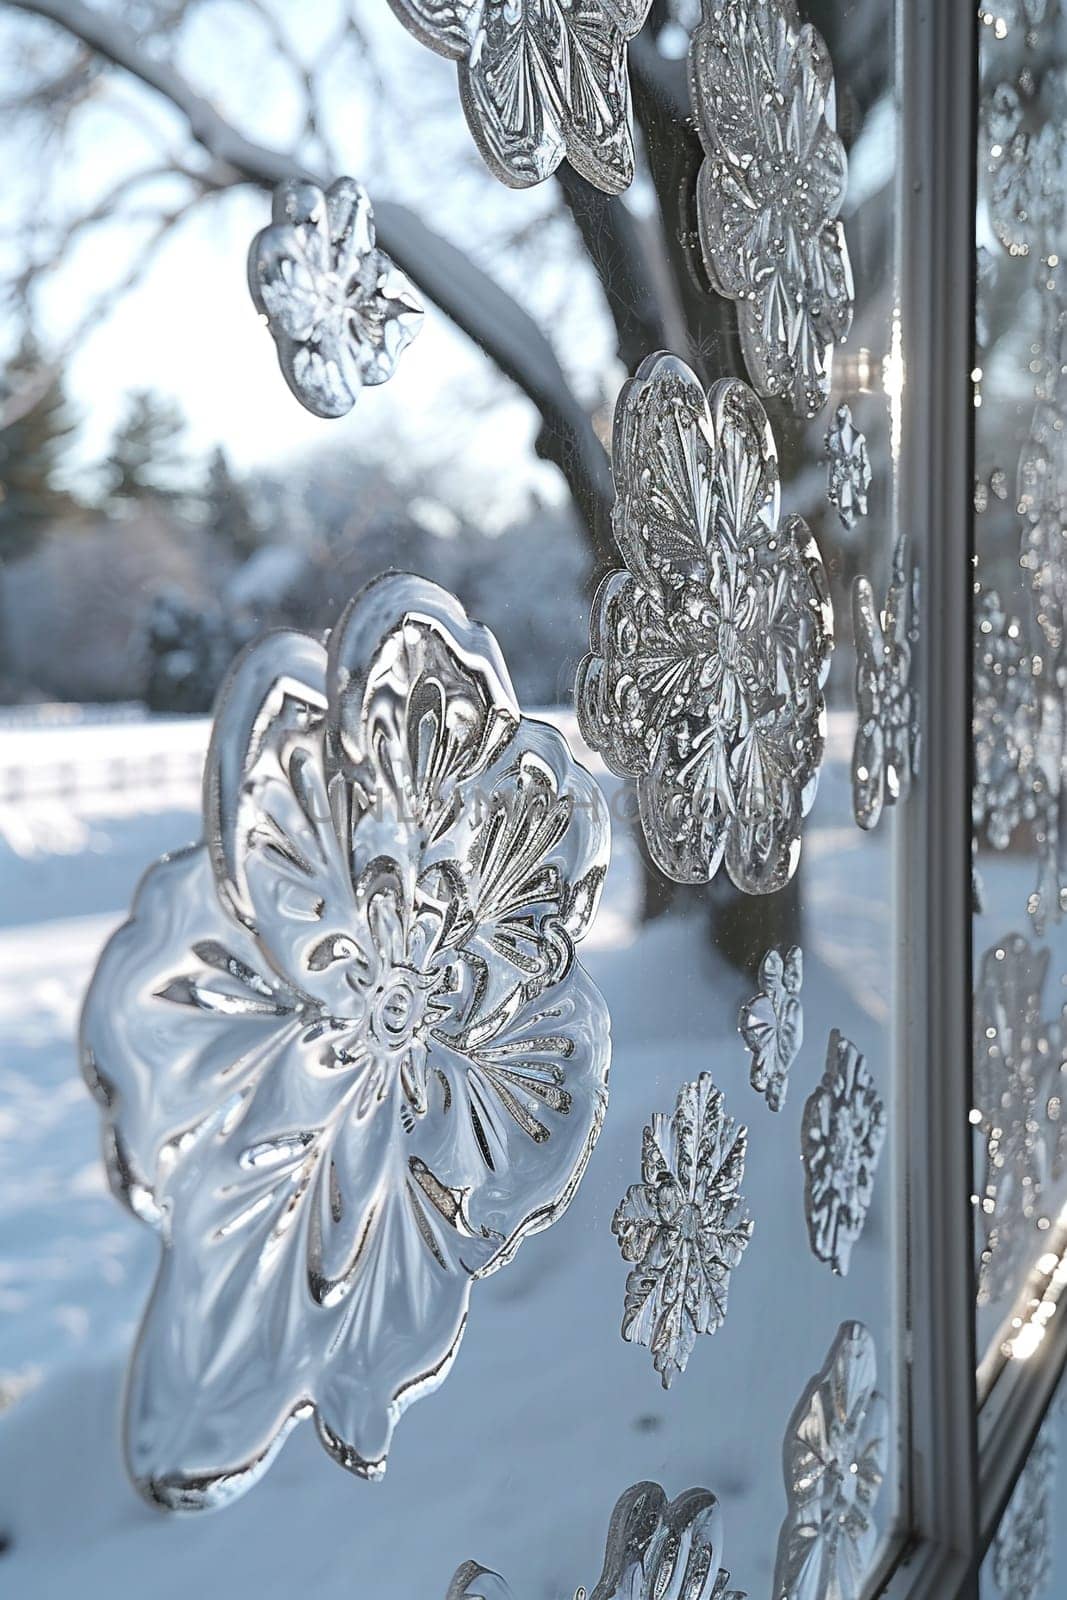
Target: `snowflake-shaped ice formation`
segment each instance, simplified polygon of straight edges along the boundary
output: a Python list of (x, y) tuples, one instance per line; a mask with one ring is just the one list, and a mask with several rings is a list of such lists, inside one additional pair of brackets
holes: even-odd
[(641, 1181), (629, 1188), (611, 1223), (625, 1260), (634, 1264), (627, 1278), (622, 1337), (649, 1348), (665, 1389), (686, 1367), (698, 1334), (715, 1332), (726, 1319), (730, 1277), (752, 1236), (754, 1225), (740, 1192), (747, 1149), (747, 1130), (726, 1116), (723, 1097), (707, 1072), (681, 1088), (673, 1116), (657, 1113), (644, 1131)]
[(328, 643), (289, 630), (268, 634), (239, 657), (220, 696), (205, 772), (204, 842), (153, 866), (138, 892), (131, 918), (106, 945), (84, 1005), (83, 1067), (103, 1110), (108, 1171), (117, 1195), (161, 1233), (161, 1263), (131, 1365), (126, 1404), (126, 1451), (134, 1479), (153, 1502), (186, 1509), (223, 1504), (251, 1487), (299, 1419), (313, 1414), (322, 1444), (339, 1463), (366, 1478), (383, 1472), (395, 1424), (409, 1404), (442, 1384), (460, 1348), (474, 1282), (508, 1263), (526, 1236), (550, 1226), (571, 1201), (599, 1132), (607, 1099), (609, 1023), (603, 1002), (574, 955), (595, 913), (609, 852), (609, 818), (600, 790), (553, 728), (521, 716), (497, 643), (442, 589), (406, 574), (376, 580), (346, 608)]
[[(746, 1600), (745, 1594), (729, 1589), (730, 1575), (721, 1565), (723, 1548), (723, 1517), (717, 1498), (706, 1489), (692, 1488), (669, 1502), (660, 1484), (643, 1481), (629, 1488), (618, 1500), (611, 1516), (601, 1575), (588, 1600), (665, 1600), (669, 1597), (682, 1597), (686, 1600)], [(512, 1590), (503, 1578), (474, 1562), (467, 1562), (456, 1571), (445, 1600), (512, 1600)], [(581, 1597), (586, 1591), (582, 1587), (575, 1592)]]
[(789, 1072), (803, 1044), (803, 1011), (800, 996), (803, 974), (803, 961), (801, 948), (793, 945), (784, 955), (774, 948), (766, 952), (759, 966), (759, 992), (741, 1008), (738, 1029), (752, 1056), (751, 1086), (766, 1097), (770, 1109), (778, 1113), (785, 1103)]
[(887, 1128), (887, 1115), (863, 1055), (836, 1029), (830, 1033), (824, 1077), (807, 1102), (802, 1122), (802, 1150), (805, 1169), (805, 1211), (812, 1252), (838, 1275), (847, 1275), (854, 1245), (861, 1236), (873, 1194), (874, 1179)]
[(491, 171), (508, 186), (522, 188), (539, 183), (553, 174), (565, 157), (581, 176), (610, 195), (622, 192), (634, 178), (634, 155), (627, 57), (627, 42), (640, 31), (652, 0), (389, 0), (404, 26), (431, 49), (457, 63), (462, 104), (474, 140)]
[(691, 102), (705, 156), (697, 186), (698, 229), (705, 265), (714, 290), (737, 303), (740, 332), (748, 373), (759, 393), (784, 399), (800, 416), (815, 416), (829, 397), (833, 346), (846, 337), (852, 324), (854, 296), (850, 262), (840, 213), (847, 187), (847, 159), (836, 126), (833, 68), (823, 39), (811, 25), (801, 25), (794, 0), (704, 0), (703, 20), (693, 33), (690, 52)]
[(918, 639), (919, 583), (917, 567), (909, 567), (908, 540), (901, 534), (896, 543), (885, 607), (880, 614), (876, 608), (871, 584), (864, 575), (854, 580), (852, 599), (856, 668), (857, 729), (851, 771), (854, 816), (859, 826), (868, 830), (876, 827), (885, 805), (893, 805), (905, 799), (918, 772), (921, 742), (916, 689), (912, 681), (913, 649)]
[(836, 408), (831, 425), (825, 437), (828, 468), (827, 499), (837, 509), (840, 522), (846, 530), (851, 531), (859, 518), (867, 516), (868, 494), (872, 478), (872, 472), (865, 436), (855, 427), (849, 405), (842, 404)]
[(873, 1338), (860, 1322), (843, 1324), (826, 1363), (801, 1400), (791, 1420), (784, 1450), (785, 1480), (788, 1511), (780, 1533), (773, 1591), (774, 1600), (859, 1600), (867, 1582), (878, 1541), (875, 1511), (888, 1464), (888, 1407), (876, 1388), (876, 1354)]
[(788, 883), (799, 861), (802, 823), (814, 800), (825, 735), (824, 685), (833, 643), (833, 621), (824, 566), (809, 529), (799, 517), (781, 518), (777, 454), (765, 411), (755, 394), (740, 380), (720, 380), (707, 397), (691, 369), (669, 355), (649, 357), (620, 397), (615, 419), (614, 470), (618, 490), (613, 531), (626, 567), (605, 578), (594, 602), (589, 653), (579, 668), (575, 697), (582, 733), (617, 774), (636, 776), (644, 836), (657, 867), (677, 882), (709, 882), (723, 864), (734, 883), (747, 893), (770, 893)]
[(409, 281), (376, 245), (373, 212), (365, 189), (352, 178), (341, 177), (325, 192), (310, 182), (291, 180), (275, 191), (272, 224), (255, 237), (249, 251), (248, 276), (251, 294), (276, 343), (280, 368), (295, 397), (310, 411), (323, 418), (337, 418), (350, 412), (362, 387), (384, 384), (394, 374), (400, 356), (419, 332), (424, 314)]

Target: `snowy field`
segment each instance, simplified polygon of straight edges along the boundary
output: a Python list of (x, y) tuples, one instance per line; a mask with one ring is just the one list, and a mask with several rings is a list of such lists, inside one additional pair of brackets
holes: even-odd
[[(806, 1042), (779, 1117), (748, 1088), (748, 1059), (735, 1031), (739, 1006), (756, 986), (716, 955), (705, 911), (639, 923), (639, 876), (632, 841), (618, 838), (602, 916), (583, 958), (609, 1001), (614, 1041), (611, 1100), (603, 1133), (573, 1206), (553, 1229), (525, 1242), (512, 1265), (474, 1288), (468, 1333), (447, 1383), (401, 1419), (384, 1483), (368, 1486), (330, 1463), (307, 1426), (298, 1428), (264, 1481), (228, 1511), (175, 1519), (142, 1504), (122, 1474), (118, 1414), (122, 1369), (154, 1269), (157, 1241), (107, 1194), (98, 1157), (98, 1114), (80, 1080), (73, 1042), (79, 1006), (97, 951), (123, 914), (144, 866), (199, 834), (197, 771), (207, 727), (201, 722), (114, 724), (102, 729), (0, 730), (8, 786), (0, 805), (0, 1402), (0, 1593), (24, 1600), (188, 1600), (188, 1595), (343, 1600), (372, 1592), (386, 1600), (442, 1600), (455, 1567), (473, 1557), (509, 1576), (519, 1600), (563, 1600), (597, 1581), (610, 1512), (618, 1495), (641, 1478), (657, 1478), (671, 1496), (703, 1484), (724, 1502), (727, 1567), (753, 1600), (767, 1600), (782, 1513), (781, 1442), (792, 1409), (845, 1318), (867, 1322), (878, 1344), (882, 1386), (896, 1408), (893, 1085), (890, 1080), (892, 978), (890, 829), (866, 837), (851, 822), (847, 772), (850, 726), (834, 721), (830, 757), (805, 838), (801, 896)], [(727, 1326), (699, 1342), (686, 1371), (665, 1394), (647, 1353), (618, 1337), (626, 1270), (609, 1227), (615, 1205), (638, 1175), (642, 1126), (654, 1110), (671, 1111), (679, 1085), (708, 1068), (751, 1133), (745, 1188), (757, 1232), (733, 1280)], [(845, 1281), (812, 1259), (804, 1226), (799, 1131), (804, 1101), (821, 1076), (829, 1028), (838, 1026), (863, 1050), (890, 1109), (891, 1126), (867, 1228)], [(887, 1522), (896, 1496), (892, 1470), (881, 1509)]]

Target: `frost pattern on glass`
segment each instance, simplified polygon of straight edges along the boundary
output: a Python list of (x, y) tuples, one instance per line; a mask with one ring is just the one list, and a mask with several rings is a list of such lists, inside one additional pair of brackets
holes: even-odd
[(1002, 81), (994, 87), (983, 110), (983, 117), (989, 158), (992, 163), (999, 160), (1022, 123), (1022, 107), (1018, 92), (1014, 85)]
[(985, 114), (985, 136), (988, 155), (990, 216), (995, 234), (1011, 256), (1028, 256), (1043, 246), (1047, 238), (1061, 228), (1064, 212), (1062, 173), (1065, 136), (1055, 121), (1046, 121), (1038, 129), (1026, 128), (1023, 104), (1015, 87), (1005, 82), (994, 89)]
[(789, 1072), (803, 1045), (803, 1011), (800, 997), (803, 974), (802, 950), (794, 945), (784, 955), (776, 949), (768, 950), (761, 960), (759, 971), (760, 991), (742, 1007), (737, 1027), (751, 1054), (751, 1083), (754, 1090), (766, 1096), (771, 1111), (779, 1112), (786, 1100)]
[(833, 642), (833, 621), (823, 563), (813, 537), (800, 517), (780, 518), (779, 460), (762, 403), (745, 384), (732, 378), (715, 383), (708, 397), (687, 365), (662, 353), (646, 360), (620, 397), (615, 420), (613, 457), (617, 494), (613, 533), (626, 567), (607, 576), (596, 595), (591, 625), (591, 651), (579, 668), (575, 699), (583, 735), (617, 774), (637, 776), (642, 827), (654, 862), (668, 877), (681, 882), (708, 882), (722, 866), (745, 893), (772, 893), (790, 880), (800, 857), (802, 820), (814, 801), (825, 736), (824, 686)]
[(673, 1117), (657, 1112), (643, 1133), (641, 1182), (630, 1186), (611, 1223), (625, 1260), (634, 1264), (627, 1278), (622, 1337), (649, 1349), (665, 1390), (686, 1367), (698, 1334), (713, 1334), (725, 1321), (731, 1277), (755, 1229), (741, 1191), (747, 1150), (747, 1129), (726, 1116), (723, 1096), (707, 1072), (681, 1088)]
[(590, 183), (612, 195), (627, 189), (635, 172), (626, 44), (642, 28), (652, 0), (388, 0), (397, 16), (415, 36), (436, 52), (457, 62), (463, 110), (480, 152), (494, 175), (513, 188), (529, 187), (551, 176), (564, 158)]
[(842, 527), (851, 532), (858, 519), (867, 515), (869, 489), (872, 479), (872, 472), (865, 435), (854, 427), (850, 406), (843, 404), (837, 407), (825, 439), (828, 467), (827, 499), (837, 510)]
[(788, 1510), (779, 1538), (773, 1593), (774, 1600), (861, 1600), (879, 1539), (874, 1514), (888, 1464), (888, 1407), (876, 1388), (876, 1353), (873, 1339), (864, 1325), (853, 1322), (842, 1325), (824, 1368), (813, 1381), (791, 1419), (783, 1453)]
[(1042, 325), (1039, 351), (1030, 368), (1036, 373), (1034, 410), (1018, 464), (1017, 505), (1021, 522), (1020, 565), (1029, 575), (1033, 598), (1031, 669), (1036, 736), (1036, 755), (1033, 830), (1039, 865), (1039, 882), (1029, 904), (1035, 928), (1041, 935), (1049, 918), (1059, 922), (1067, 911), (1067, 791), (1063, 782), (1067, 764), (1067, 725), (1064, 714), (1067, 673), (1065, 641), (1067, 610), (1067, 294), (1064, 263), (1052, 256), (1042, 261), (1038, 279)]
[(1038, 26), (1045, 20), (1051, 0), (991, 0), (995, 17), (1009, 27), (1022, 23), (1031, 28)]
[(880, 614), (876, 608), (872, 587), (865, 575), (854, 579), (852, 601), (856, 670), (857, 729), (851, 771), (854, 816), (860, 828), (876, 828), (884, 807), (905, 799), (918, 772), (921, 739), (916, 689), (912, 683), (912, 653), (918, 638), (919, 596), (918, 569), (909, 565), (907, 537), (901, 534), (896, 543), (885, 607)]
[[(689, 1489), (669, 1502), (660, 1484), (643, 1481), (629, 1488), (616, 1503), (609, 1526), (602, 1572), (588, 1600), (679, 1600), (748, 1600), (743, 1593), (730, 1589), (730, 1575), (722, 1566), (724, 1540), (722, 1512), (715, 1495), (702, 1488)], [(467, 1562), (455, 1573), (445, 1600), (511, 1600), (511, 1591), (503, 1579), (474, 1562)], [(583, 1596), (586, 1589), (578, 1588), (575, 1594)]]
[(997, 592), (976, 588), (975, 604), (974, 715), (975, 788), (973, 798), (973, 819), (976, 831), (983, 831), (993, 849), (1005, 850), (1021, 822), (1034, 819), (1044, 779), (1037, 765), (1037, 732), (1038, 712), (1031, 658), (1021, 621), (1007, 613)]
[(283, 375), (297, 399), (311, 412), (326, 419), (348, 414), (363, 387), (382, 384), (394, 375), (400, 356), (420, 330), (424, 312), (408, 279), (376, 245), (373, 212), (366, 190), (352, 178), (341, 177), (325, 192), (310, 182), (291, 180), (275, 190), (272, 224), (255, 236), (249, 251), (248, 278), (252, 299), (274, 338)]
[(830, 1033), (824, 1077), (805, 1105), (801, 1132), (805, 1179), (805, 1210), (811, 1249), (818, 1259), (829, 1264), (836, 1275), (847, 1275), (854, 1245), (861, 1236), (873, 1194), (874, 1180), (887, 1128), (887, 1113), (861, 1052), (836, 1029)]
[(1067, 436), (1067, 298), (1062, 269), (1044, 265), (1041, 274), (1042, 327), (1034, 410), (1019, 460), (1017, 482), (1018, 508), (1022, 523), (1020, 563), (1029, 573), (1035, 601), (1035, 616), (1040, 630), (1039, 641), (1057, 658), (1064, 642), (1067, 607)]
[(1046, 1420), (1031, 1450), (995, 1537), (993, 1553), (993, 1577), (1005, 1600), (1036, 1600), (1051, 1592), (1055, 1492), (1058, 1469), (1058, 1458), (1054, 1417)]
[(162, 1234), (162, 1261), (131, 1365), (125, 1442), (132, 1475), (149, 1499), (186, 1509), (226, 1503), (256, 1481), (297, 1419), (312, 1414), (327, 1452), (361, 1477), (383, 1472), (394, 1426), (407, 1406), (442, 1383), (461, 1343), (473, 1282), (508, 1262), (524, 1238), (556, 1221), (574, 1193), (600, 1129), (606, 1102), (610, 1026), (603, 1002), (574, 956), (595, 912), (609, 854), (609, 820), (600, 790), (553, 728), (521, 716), (497, 643), (442, 589), (406, 574), (376, 580), (347, 607), (325, 647), (299, 632), (271, 633), (240, 657), (221, 693), (206, 766), (204, 844), (160, 861), (142, 882), (131, 918), (105, 948), (84, 1006), (83, 1068), (104, 1110), (106, 1162), (115, 1193)]
[(832, 63), (821, 35), (809, 24), (802, 26), (793, 0), (704, 0), (702, 21), (693, 34), (690, 52), (691, 103), (705, 157), (697, 185), (698, 228), (705, 265), (714, 290), (737, 303), (741, 339), (749, 376), (759, 393), (784, 400), (801, 416), (815, 416), (829, 397), (834, 344), (846, 337), (852, 324), (854, 295), (849, 257), (840, 212), (847, 188), (847, 157), (837, 130)]
[(974, 833), (984, 836), (993, 850), (1007, 850), (1020, 827), (1029, 826), (1038, 859), (1038, 883), (1027, 904), (1037, 933), (1042, 933), (1048, 916), (1062, 916), (1067, 875), (1062, 858), (1065, 841), (1061, 818), (1064, 727), (1062, 703), (1055, 682), (1043, 687), (1039, 663), (1027, 645), (1026, 632), (1020, 620), (1006, 612), (997, 593), (977, 587), (975, 591), (975, 650), (973, 688), (973, 738), (975, 778), (972, 803)]
[(978, 1280), (979, 1304), (996, 1303), (1010, 1290), (1030, 1252), (1038, 1250), (1041, 1203), (1048, 1181), (1063, 1176), (1067, 1154), (1063, 1144), (1062, 1106), (1064, 1094), (1064, 1015), (1047, 1023), (1042, 1016), (1042, 998), (1049, 962), (1049, 951), (1035, 948), (1015, 933), (987, 950), (981, 959), (975, 993), (974, 1028), (974, 1074), (978, 1148), (976, 1177), (978, 1214), (982, 1235)]

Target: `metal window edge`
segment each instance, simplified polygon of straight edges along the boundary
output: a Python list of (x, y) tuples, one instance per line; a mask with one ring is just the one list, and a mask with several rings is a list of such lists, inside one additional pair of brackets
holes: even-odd
[(877, 1592), (901, 1600), (966, 1600), (977, 1592), (978, 1468), (972, 1195), (971, 1078), (972, 995), (970, 853), (971, 737), (971, 581), (973, 545), (973, 410), (970, 375), (973, 364), (978, 15), (973, 0), (897, 0), (901, 143), (899, 167), (899, 297), (905, 378), (896, 523), (911, 539), (922, 570), (920, 673), (924, 723), (925, 771), (898, 823), (896, 845), (899, 928), (896, 1047), (902, 1097), (898, 1177), (905, 1199), (900, 1261), (906, 1297), (904, 1312), (907, 1477), (903, 1552)]

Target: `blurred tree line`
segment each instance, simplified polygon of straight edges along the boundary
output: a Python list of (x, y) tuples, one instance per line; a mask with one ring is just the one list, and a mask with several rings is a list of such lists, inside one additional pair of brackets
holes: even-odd
[(146, 497), (199, 502), (217, 537), (231, 540), (235, 550), (247, 556), (258, 543), (244, 493), (221, 447), (210, 455), (199, 487), (190, 487), (190, 463), (184, 446), (185, 420), (175, 402), (150, 390), (130, 393), (100, 472), (101, 492), (91, 499), (66, 487), (71, 440), (78, 423), (67, 397), (62, 372), (51, 369), (34, 334), (26, 332), (0, 380), (0, 407), (7, 396), (18, 394), (42, 372), (48, 376), (35, 399), (0, 428), (0, 560), (8, 562), (33, 550), (50, 527), (78, 525), (78, 514), (109, 507), (116, 510)]
[[(157, 712), (206, 713), (233, 655), (260, 632), (278, 625), (325, 630), (354, 589), (390, 566), (417, 571), (453, 589), (475, 613), (506, 634), (517, 687), (527, 703), (554, 704), (567, 698), (583, 639), (583, 595), (590, 564), (571, 511), (532, 503), (516, 524), (490, 536), (434, 493), (435, 477), (388, 461), (380, 450), (364, 461), (336, 443), (277, 473), (238, 474), (220, 445), (199, 458), (190, 448), (183, 413), (166, 395), (144, 390), (129, 393), (103, 460), (76, 493), (69, 487), (71, 450), (78, 425), (61, 375), (44, 360), (36, 338), (27, 334), (0, 379), (0, 397), (43, 371), (48, 380), (0, 431), (0, 699), (140, 700)], [(543, 582), (531, 597), (528, 578), (533, 550)]]

